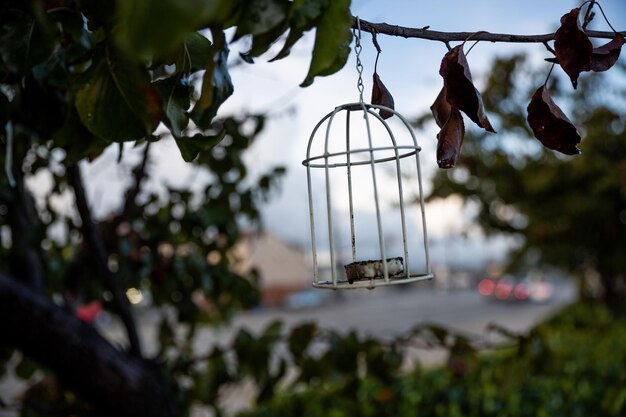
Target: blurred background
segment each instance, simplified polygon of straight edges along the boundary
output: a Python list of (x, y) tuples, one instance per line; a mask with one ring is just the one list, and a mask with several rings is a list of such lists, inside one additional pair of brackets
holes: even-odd
[[(483, 95), (486, 111), (498, 134), (485, 133), (465, 118), (466, 134), (457, 168), (440, 170), (436, 163), (437, 128), (429, 109), (444, 83), (438, 73), (441, 59), (447, 50), (443, 43), (379, 35), (378, 73), (395, 99), (395, 108), (411, 122), (419, 140), (433, 281), (376, 290), (328, 291), (311, 289), (313, 271), (305, 169), (302, 165), (310, 132), (319, 120), (338, 105), (359, 100), (354, 53), (340, 72), (328, 77), (318, 77), (310, 88), (297, 87), (305, 77), (315, 36), (309, 33), (295, 46), (289, 59), (268, 63), (265, 55), (250, 65), (238, 56), (251, 46), (245, 38), (233, 44), (229, 64), (236, 91), (220, 109), (219, 117), (240, 123), (252, 145), (236, 150), (243, 174), (237, 186), (253, 188), (264, 180), (257, 212), (241, 214), (232, 225), (205, 207), (223, 200), (221, 189), (211, 188), (217, 177), (203, 165), (184, 162), (173, 138), (152, 142), (143, 190), (146, 214), (142, 228), (164, 234), (145, 238), (132, 222), (118, 221), (113, 214), (124, 206), (125, 193), (133, 183), (134, 169), (144, 156), (145, 145), (123, 144), (123, 159), (119, 147), (110, 145), (94, 162), (81, 161), (88, 199), (115, 255), (108, 261), (115, 271), (132, 275), (125, 288), (147, 356), (167, 357), (163, 345), (212, 358), (218, 347), (246, 345), (246, 337), (258, 341), (267, 336), (276, 320), (283, 322), (282, 333), (294, 332), (306, 322), (348, 337), (392, 342), (429, 326), (432, 342), (410, 347), (396, 368), (405, 371), (445, 365), (452, 371), (439, 381), (441, 387), (467, 375), (475, 364), (463, 355), (479, 346), (515, 341), (522, 346), (512, 355), (545, 370), (534, 355), (541, 349), (554, 353), (563, 341), (548, 340), (535, 326), (578, 299), (599, 300), (614, 313), (625, 309), (626, 274), (626, 67), (623, 56), (608, 73), (582, 73), (576, 91), (560, 68), (555, 68), (547, 84), (552, 96), (582, 134), (581, 155), (570, 158), (543, 148), (526, 125), (526, 108), (533, 92), (543, 84), (552, 65), (543, 59), (553, 56), (543, 44), (475, 44), (468, 56), (475, 85)], [(519, 2), (443, 0), (438, 2), (353, 0), (352, 14), (368, 21), (444, 31), (488, 31), (496, 33), (539, 34), (555, 32), (561, 16), (579, 4), (568, 0)], [(80, 289), (77, 315), (98, 328), (116, 345), (126, 344), (125, 328), (107, 308), (111, 296), (98, 285)], [(39, 207), (54, 207), (54, 211), (75, 218), (73, 194), (56, 188), (55, 169), (34, 171), (26, 180)], [(179, 264), (169, 259), (192, 254), (203, 237), (193, 229), (209, 220), (221, 224), (213, 235), (226, 236), (228, 252), (218, 244), (197, 259), (218, 269), (230, 260), (234, 272), (207, 272), (190, 258)], [(235, 388), (222, 391), (220, 400), (231, 413), (249, 409), (251, 404), (271, 404), (257, 390), (259, 384), (228, 380)], [(34, 375), (15, 357), (12, 364), (25, 378), (6, 377), (0, 381), (0, 399), (11, 404)], [(68, 226), (52, 226), (46, 245), (62, 259), (70, 253), (61, 242), (79, 242)], [(362, 33), (365, 99), (369, 101), (376, 50), (368, 33)], [(626, 29), (626, 3), (622, 0), (604, 0), (601, 7), (616, 29)], [(610, 326), (606, 315), (576, 309), (568, 330), (587, 320)], [(617, 416), (626, 412), (626, 391), (621, 387), (606, 401)], [(356, 207), (354, 216), (372, 220), (373, 207), (363, 200)], [(231, 278), (250, 277), (259, 284), (259, 293)], [(492, 390), (502, 376), (497, 373), (467, 376), (488, 379)], [(592, 21), (591, 29), (610, 30), (600, 14)], [(198, 386), (206, 374), (175, 368), (194, 377), (191, 385)], [(146, 272), (148, 245), (159, 266)], [(197, 407), (194, 415), (217, 415), (218, 411)], [(382, 410), (388, 393), (376, 385)], [(198, 287), (211, 294), (227, 293), (215, 299), (198, 294)], [(337, 237), (344, 249), (349, 248), (349, 234)], [(521, 406), (510, 406), (522, 415), (537, 415)], [(589, 387), (580, 403), (593, 401), (594, 394)], [(256, 129), (252, 115), (263, 115), (263, 125)], [(574, 339), (591, 341), (597, 334), (589, 332)], [(499, 403), (490, 412), (494, 415), (507, 408)], [(331, 338), (313, 349), (334, 346)], [(275, 404), (276, 416), (290, 408)], [(327, 257), (321, 256), (321, 268), (330, 268)], [(626, 376), (611, 374), (617, 386)], [(280, 49), (280, 42), (267, 53), (269, 58)], [(508, 367), (521, 376), (523, 365)], [(366, 352), (364, 343), (349, 352)], [(75, 277), (86, 267), (77, 263)], [(275, 351), (292, 350), (283, 343)], [(15, 415), (0, 408), (0, 416)], [(228, 184), (228, 173), (218, 179)], [(141, 240), (160, 242), (153, 247)], [(80, 247), (71, 256), (81, 258)], [(64, 155), (49, 155), (60, 162)], [(372, 232), (370, 245), (378, 244)]]

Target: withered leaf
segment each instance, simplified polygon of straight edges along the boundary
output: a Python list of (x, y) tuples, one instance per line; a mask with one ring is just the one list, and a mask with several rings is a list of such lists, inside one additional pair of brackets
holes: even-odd
[(450, 115), (448, 119), (437, 136), (438, 140), (437, 151), (437, 163), (439, 168), (446, 169), (454, 167), (458, 158), (463, 140), (465, 131), (462, 115), (459, 110), (455, 108), (451, 108)]
[[(394, 104), (394, 100), (391, 94), (383, 83), (380, 78), (376, 72), (374, 72), (373, 77), (373, 83), (371, 103), (377, 105), (381, 105), (395, 110)], [(382, 118), (385, 119), (392, 117), (393, 113), (387, 110), (381, 109), (379, 113)]]
[(592, 52), (589, 68), (593, 71), (599, 72), (607, 70), (613, 66), (620, 56), (621, 48), (625, 42), (624, 36), (620, 33), (616, 33), (613, 39), (603, 46), (593, 49)]
[(443, 126), (450, 117), (452, 107), (448, 102), (446, 98), (447, 91), (445, 85), (444, 85), (433, 104), (430, 107), (431, 111), (438, 126), (442, 128)]
[(560, 64), (563, 69), (570, 78), (574, 88), (577, 88), (577, 80), (580, 73), (588, 70), (592, 53), (593, 45), (585, 33), (578, 19), (580, 10), (579, 8), (574, 8), (568, 13), (562, 16), (560, 21), (561, 25), (555, 34), (554, 48)]
[(536, 138), (540, 140), (544, 146), (568, 155), (574, 155), (582, 153), (577, 146), (580, 142), (581, 138), (575, 127), (563, 112), (554, 102), (545, 87), (541, 86), (533, 95), (530, 103), (527, 108), (528, 112), (528, 122)]
[(462, 49), (462, 45), (458, 45), (448, 52), (444, 57), (442, 61), (439, 73), (444, 78), (444, 85), (447, 91), (446, 96), (448, 103), (462, 111), (473, 121), (479, 126), (490, 132), (495, 132), (490, 123), (485, 112), (481, 95), (476, 89), (473, 84), (470, 70), (464, 53)]

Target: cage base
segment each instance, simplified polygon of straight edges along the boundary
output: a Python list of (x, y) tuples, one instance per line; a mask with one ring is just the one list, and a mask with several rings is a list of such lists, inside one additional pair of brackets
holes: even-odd
[(426, 273), (422, 274), (412, 274), (408, 277), (402, 276), (394, 278), (390, 278), (387, 280), (383, 278), (376, 278), (372, 279), (355, 281), (351, 284), (346, 280), (338, 280), (337, 282), (329, 281), (323, 281), (315, 282), (311, 285), (315, 288), (324, 289), (356, 289), (363, 288), (372, 289), (379, 287), (394, 285), (406, 284), (419, 281), (430, 280), (434, 278), (434, 274), (430, 273)]

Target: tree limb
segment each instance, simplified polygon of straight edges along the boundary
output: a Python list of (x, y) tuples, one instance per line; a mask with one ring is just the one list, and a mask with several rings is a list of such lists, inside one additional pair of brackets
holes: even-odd
[(80, 168), (77, 164), (72, 164), (67, 167), (68, 180), (74, 189), (76, 204), (82, 223), (82, 233), (89, 246), (94, 253), (98, 266), (101, 271), (106, 286), (113, 296), (113, 300), (119, 315), (126, 329), (131, 351), (136, 356), (141, 357), (141, 347), (134, 320), (130, 311), (130, 305), (122, 288), (108, 265), (108, 255), (100, 234), (93, 220), (87, 200), (83, 184)]
[(37, 241), (33, 235), (35, 228), (35, 224), (33, 220), (36, 216), (33, 200), (24, 183), (24, 174), (21, 169), (21, 162), (18, 168), (13, 168), (13, 175), (15, 182), (12, 192), (12, 199), (8, 202), (8, 220), (11, 231), (12, 240), (11, 255), (11, 268), (13, 273), (17, 274), (23, 278), (25, 283), (36, 291), (42, 291), (44, 286), (44, 271), (40, 252), (38, 246), (34, 246)]
[[(492, 33), (486, 31), (468, 32), (445, 32), (429, 30), (426, 28), (417, 28), (392, 25), (385, 23), (373, 23), (359, 18), (361, 30), (367, 32), (407, 38), (416, 38), (443, 42), (460, 41), (464, 41), (470, 37), (474, 41), (504, 42), (509, 43), (542, 43), (554, 40), (554, 33), (535, 35), (523, 35)], [(611, 39), (615, 36), (615, 32), (593, 31), (585, 31), (588, 36), (594, 38), (604, 38)], [(352, 27), (358, 29), (356, 18), (354, 16)], [(619, 32), (626, 36), (626, 31)]]
[(0, 272), (0, 345), (19, 349), (26, 355), (54, 371), (60, 380), (82, 397), (110, 415), (134, 417), (174, 417), (178, 415), (173, 395), (161, 380), (155, 369), (147, 362), (117, 350), (92, 327), (62, 309), (47, 298), (34, 292), (13, 278)]

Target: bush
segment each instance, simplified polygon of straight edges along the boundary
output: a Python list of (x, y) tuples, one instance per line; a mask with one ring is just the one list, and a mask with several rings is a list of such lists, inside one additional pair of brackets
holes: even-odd
[(357, 372), (320, 383), (310, 382), (278, 393), (273, 399), (251, 411), (242, 413), (240, 417), (298, 415), (303, 417), (384, 416), (468, 416), (570, 416), (621, 416), (626, 414), (626, 369), (622, 366), (626, 361), (626, 319), (613, 316), (603, 305), (577, 304), (566, 308), (525, 335), (510, 336), (513, 343), (492, 353), (452, 355), (446, 367), (428, 370), (418, 369), (410, 374), (395, 373), (393, 377), (382, 378), (374, 372)]

